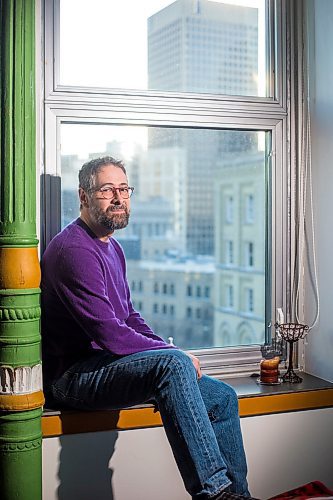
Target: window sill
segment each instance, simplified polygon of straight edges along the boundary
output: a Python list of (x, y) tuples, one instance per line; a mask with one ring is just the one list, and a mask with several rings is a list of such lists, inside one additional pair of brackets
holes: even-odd
[[(303, 382), (299, 384), (284, 383), (280, 385), (272, 386), (257, 385), (256, 377), (247, 377), (227, 378), (224, 380), (236, 390), (239, 400), (239, 409), (241, 418), (255, 416), (323, 408), (333, 407), (333, 384), (308, 374), (302, 373)], [(86, 411), (56, 411), (45, 409), (42, 419), (42, 432), (44, 438), (70, 434), (115, 430), (124, 430), (146, 428), (162, 426), (160, 414), (154, 410), (153, 405), (143, 405), (120, 410)]]

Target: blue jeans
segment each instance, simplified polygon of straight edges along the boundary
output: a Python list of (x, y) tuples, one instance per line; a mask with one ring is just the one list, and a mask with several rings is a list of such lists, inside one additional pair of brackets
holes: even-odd
[(147, 351), (120, 357), (104, 351), (97, 351), (88, 358), (73, 365), (51, 387), (52, 396), (59, 402), (75, 409), (118, 409), (148, 402), (156, 403), (160, 412), (164, 427), (180, 472), (187, 490), (194, 499), (201, 500), (208, 499), (224, 490), (249, 496), (246, 479), (247, 469), (238, 413), (238, 404), (237, 397), (233, 389), (225, 383), (204, 375), (199, 381), (191, 359), (182, 351), (175, 349), (165, 350)]

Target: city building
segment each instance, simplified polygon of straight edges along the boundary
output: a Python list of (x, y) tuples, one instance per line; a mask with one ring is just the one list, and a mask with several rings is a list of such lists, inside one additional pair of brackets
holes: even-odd
[(213, 345), (214, 317), (212, 299), (214, 280), (215, 266), (211, 259), (191, 260), (190, 259), (166, 257), (162, 260), (127, 260), (127, 266), (133, 304), (135, 308), (139, 309), (153, 330), (164, 338), (172, 337), (175, 344), (182, 348), (197, 348)]
[[(148, 74), (149, 88), (161, 90), (172, 90), (178, 92), (193, 92), (244, 95), (258, 95), (258, 9), (249, 8), (202, 0), (177, 0), (148, 19)], [(213, 255), (214, 250), (213, 197), (214, 182), (221, 157), (225, 152), (251, 150), (254, 146), (249, 140), (246, 131), (242, 134), (230, 132), (225, 135), (221, 131), (207, 130), (175, 129), (161, 130), (150, 129), (149, 134), (149, 149), (157, 148), (182, 147), (187, 153), (187, 210), (186, 239), (187, 251), (193, 254)]]
[(265, 199), (265, 163), (264, 152), (259, 152), (235, 158), (233, 154), (226, 156), (220, 166), (216, 187), (216, 224), (219, 230), (215, 231), (216, 237), (216, 247), (215, 254), (216, 262), (214, 304), (214, 345), (226, 345), (262, 344), (265, 340), (265, 266), (266, 260), (265, 237), (265, 213), (267, 209)]

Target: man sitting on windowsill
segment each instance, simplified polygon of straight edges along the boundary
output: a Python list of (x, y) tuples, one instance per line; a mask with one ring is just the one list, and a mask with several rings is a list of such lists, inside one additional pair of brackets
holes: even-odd
[(187, 490), (194, 499), (207, 500), (249, 497), (246, 477), (247, 469), (238, 413), (238, 402), (234, 390), (225, 383), (201, 374), (199, 359), (168, 344), (151, 330), (139, 313), (132, 306), (126, 274), (125, 257), (119, 244), (113, 237), (114, 231), (127, 226), (130, 213), (130, 196), (134, 190), (129, 185), (124, 165), (110, 156), (93, 160), (83, 165), (79, 173), (80, 217), (69, 225), (51, 241), (42, 259), (42, 324), (45, 395), (63, 406), (79, 409), (116, 409), (153, 401), (158, 406), (167, 436)]

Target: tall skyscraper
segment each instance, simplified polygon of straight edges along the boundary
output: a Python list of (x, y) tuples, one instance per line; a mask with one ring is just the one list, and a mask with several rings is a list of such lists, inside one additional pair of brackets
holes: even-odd
[[(148, 19), (148, 77), (150, 89), (184, 92), (192, 92), (243, 95), (258, 95), (258, 14), (257, 9), (230, 5), (206, 0), (178, 0)], [(186, 212), (186, 244), (188, 253), (214, 255), (214, 181), (221, 156), (226, 152), (242, 152), (256, 148), (245, 131), (243, 134), (229, 132), (225, 135), (220, 131), (180, 129), (157, 130), (151, 129), (149, 133), (149, 149), (177, 147), (184, 148), (187, 154), (187, 176), (186, 189), (187, 193)]]

